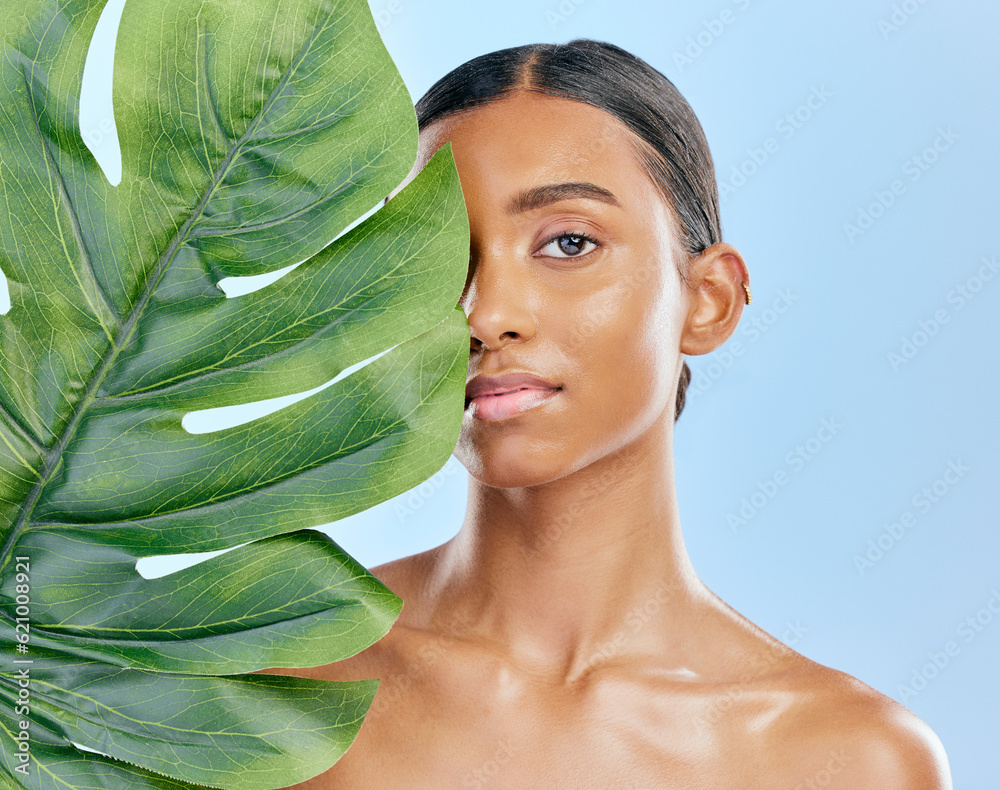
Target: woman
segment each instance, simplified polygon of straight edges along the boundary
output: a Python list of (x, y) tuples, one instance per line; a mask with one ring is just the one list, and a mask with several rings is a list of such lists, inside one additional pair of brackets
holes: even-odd
[(946, 756), (936, 735), (907, 709), (853, 678), (801, 656), (736, 613), (699, 581), (683, 546), (674, 485), (672, 437), (689, 376), (683, 356), (708, 353), (729, 339), (751, 299), (747, 269), (738, 251), (722, 241), (712, 160), (701, 127), (688, 105), (665, 76), (618, 47), (588, 39), (561, 45), (524, 45), (478, 57), (445, 76), (417, 103), (421, 148), (411, 179), (442, 144), (451, 143), (468, 209), (471, 234), (470, 272), (462, 298), (471, 333), (466, 410), (456, 453), (470, 473), (469, 505), (459, 535), (435, 549), (372, 569), (405, 602), (400, 618), (385, 638), (348, 661), (297, 673), (334, 680), (382, 678), (381, 688), (354, 744), (332, 769), (298, 788), (826, 788), (928, 790), (951, 787)]

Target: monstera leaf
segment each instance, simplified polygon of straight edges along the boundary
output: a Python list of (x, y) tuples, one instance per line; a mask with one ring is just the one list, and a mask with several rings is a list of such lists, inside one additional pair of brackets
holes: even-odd
[[(330, 767), (354, 739), (378, 682), (327, 683), (254, 671), (325, 664), (356, 653), (384, 635), (400, 611), (401, 601), (314, 527), (366, 509), (420, 483), (440, 468), (453, 450), (461, 421), (469, 330), (458, 303), (467, 267), (468, 223), (450, 148), (445, 146), (400, 194), (356, 225), (403, 180), (415, 160), (417, 133), (412, 103), (362, 0), (128, 0), (119, 29), (114, 70), (114, 106), (122, 153), (122, 181), (112, 187), (82, 141), (78, 119), (81, 73), (103, 0), (0, 0), (0, 263), (11, 302), (0, 322), (0, 614), (6, 637), (0, 662), (0, 784), (35, 788), (273, 788), (298, 782)], [(251, 422), (199, 432), (185, 429), (186, 414), (313, 391), (311, 395)], [(173, 574), (146, 580), (135, 569), (141, 556), (238, 548)], [(298, 265), (264, 288), (228, 299), (220, 280), (280, 271)], [(349, 376), (338, 374), (376, 356)]]

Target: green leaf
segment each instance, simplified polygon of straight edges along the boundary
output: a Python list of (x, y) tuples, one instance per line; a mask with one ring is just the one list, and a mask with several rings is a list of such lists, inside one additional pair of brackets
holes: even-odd
[[(0, 0), (4, 23), (0, 48), (0, 267), (8, 282), (12, 307), (0, 320), (0, 615), (10, 646), (0, 670), (0, 782), (31, 788), (275, 788), (325, 771), (349, 747), (374, 696), (377, 680), (335, 683), (252, 673), (265, 667), (311, 667), (350, 657), (385, 635), (401, 609), (400, 599), (314, 527), (364, 510), (421, 483), (444, 465), (454, 448), (461, 422), (469, 328), (457, 302), (467, 274), (468, 222), (450, 146), (443, 147), (405, 189), (364, 221), (350, 227), (402, 182), (415, 161), (417, 136), (414, 107), (362, 0), (171, 0), (128, 0), (120, 24), (114, 67), (114, 106), (122, 153), (122, 181), (110, 186), (79, 134), (78, 108), (83, 61), (104, 2), (81, 0)], [(244, 424), (196, 433), (183, 427), (186, 414), (313, 391), (308, 397)], [(143, 579), (134, 568), (139, 557), (220, 549), (234, 550), (160, 579)], [(298, 264), (270, 286), (232, 299), (219, 287), (221, 279), (273, 272)], [(21, 763), (18, 734), (29, 731), (30, 761)], [(341, 372), (380, 353), (346, 378)]]
[[(83, 746), (171, 776), (183, 775), (209, 786), (236, 787), (278, 787), (293, 768), (307, 771), (312, 762), (342, 755), (344, 731), (357, 732), (378, 682), (374, 680), (350, 683), (334, 683), (271, 674), (236, 676), (226, 678), (149, 672), (59, 657), (37, 649), (32, 670), (32, 709), (37, 728), (31, 732), (34, 740), (59, 747), (58, 732)], [(0, 703), (11, 710), (16, 704), (16, 696), (0, 685)], [(254, 719), (247, 720), (247, 709), (258, 712)], [(289, 754), (299, 765), (287, 766)]]

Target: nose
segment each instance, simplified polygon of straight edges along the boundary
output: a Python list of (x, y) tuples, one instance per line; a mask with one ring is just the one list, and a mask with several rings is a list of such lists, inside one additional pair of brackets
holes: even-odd
[(510, 251), (484, 255), (473, 255), (470, 261), (469, 277), (460, 302), (469, 321), (471, 350), (496, 350), (514, 343), (524, 343), (535, 336), (536, 324), (529, 304), (528, 275), (524, 266), (518, 263)]

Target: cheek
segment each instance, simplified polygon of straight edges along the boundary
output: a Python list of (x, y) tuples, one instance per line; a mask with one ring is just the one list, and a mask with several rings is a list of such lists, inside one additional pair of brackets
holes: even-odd
[(595, 422), (603, 424), (603, 430), (616, 433), (636, 431), (645, 427), (662, 412), (672, 392), (672, 373), (676, 364), (678, 342), (671, 318), (671, 301), (657, 268), (650, 268), (643, 274), (634, 269), (632, 277), (589, 299), (582, 309), (579, 328), (571, 355), (586, 385), (586, 405)]

